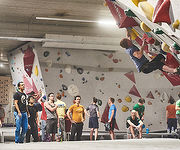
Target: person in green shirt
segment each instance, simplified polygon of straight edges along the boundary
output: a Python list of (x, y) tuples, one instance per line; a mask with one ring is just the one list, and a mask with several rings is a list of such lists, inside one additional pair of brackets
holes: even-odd
[(128, 131), (129, 132), (127, 133), (132, 135), (132, 137), (130, 136), (127, 138), (133, 138), (133, 139), (137, 136), (135, 135), (139, 135), (138, 139), (139, 137), (141, 140), (142, 136), (142, 127), (143, 123), (137, 116), (137, 112), (134, 110), (131, 111), (131, 116), (127, 118), (126, 125)]
[[(176, 115), (177, 121), (180, 127), (180, 91), (178, 95), (179, 99), (176, 103), (176, 108), (175, 106), (176, 111)], [(179, 138), (180, 140), (180, 129), (178, 129)]]
[(135, 110), (137, 113), (137, 117), (143, 121), (144, 120), (144, 116), (145, 106), (144, 107), (145, 100), (142, 98), (140, 98), (137, 104), (134, 105), (133, 110)]

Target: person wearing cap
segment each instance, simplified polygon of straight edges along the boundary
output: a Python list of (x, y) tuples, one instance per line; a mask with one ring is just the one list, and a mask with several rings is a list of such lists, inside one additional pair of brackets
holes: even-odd
[[(137, 112), (134, 110), (131, 111), (131, 116), (128, 117), (126, 121), (126, 125), (128, 133), (129, 134), (133, 135), (132, 136), (133, 139), (136, 138), (137, 133), (139, 136), (138, 138), (141, 139), (142, 137), (142, 127), (143, 123), (137, 116)], [(131, 138), (131, 136), (129, 137), (127, 138)]]

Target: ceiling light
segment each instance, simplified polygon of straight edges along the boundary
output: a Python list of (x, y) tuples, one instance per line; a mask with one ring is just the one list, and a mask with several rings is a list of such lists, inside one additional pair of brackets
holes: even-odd
[(57, 21), (62, 21), (71, 22), (75, 22), (90, 23), (95, 23), (107, 25), (116, 25), (116, 22), (113, 20), (101, 20), (97, 21), (91, 20), (87, 20), (73, 19), (69, 19), (57, 18), (43, 17), (36, 17), (37, 20), (42, 20)]
[(0, 68), (3, 68), (4, 67), (3, 63), (0, 63)]

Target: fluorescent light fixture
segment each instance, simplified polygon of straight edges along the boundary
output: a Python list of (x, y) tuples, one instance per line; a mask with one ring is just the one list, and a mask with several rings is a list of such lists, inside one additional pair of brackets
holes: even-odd
[(57, 18), (43, 17), (36, 17), (37, 20), (42, 20), (57, 21), (62, 21), (71, 22), (75, 22), (90, 23), (95, 23), (107, 25), (116, 25), (116, 22), (113, 20), (101, 20), (97, 21), (91, 20), (85, 20), (73, 19), (69, 19)]
[(99, 24), (110, 25), (116, 25), (116, 22), (113, 20), (99, 20), (98, 22)]

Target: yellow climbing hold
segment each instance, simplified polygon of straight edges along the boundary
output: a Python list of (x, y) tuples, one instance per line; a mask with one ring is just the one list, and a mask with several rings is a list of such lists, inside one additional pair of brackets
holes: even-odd
[(34, 72), (37, 77), (38, 75), (38, 68), (36, 64), (35, 69), (35, 71)]
[(145, 32), (150, 32), (152, 30), (143, 22), (141, 22), (140, 25), (141, 29)]
[(127, 102), (131, 102), (132, 100), (133, 99), (129, 96), (126, 96), (125, 99)]
[(138, 6), (139, 6), (140, 10), (141, 9), (148, 20), (152, 21), (152, 18), (154, 10), (153, 6), (148, 2), (146, 1), (142, 2), (140, 2)]
[(174, 29), (179, 29), (180, 21), (177, 19), (172, 25)]
[(161, 46), (161, 49), (165, 52), (170, 52), (169, 46), (165, 43), (163, 42)]
[(127, 106), (123, 105), (121, 109), (123, 112), (127, 112), (129, 109)]
[(138, 33), (135, 29), (130, 29), (132, 30), (128, 30), (131, 40), (135, 40), (139, 34)]
[(138, 7), (139, 2), (148, 1), (146, 0), (130, 0)]
[(104, 2), (104, 6), (107, 7), (108, 6), (107, 2)]

